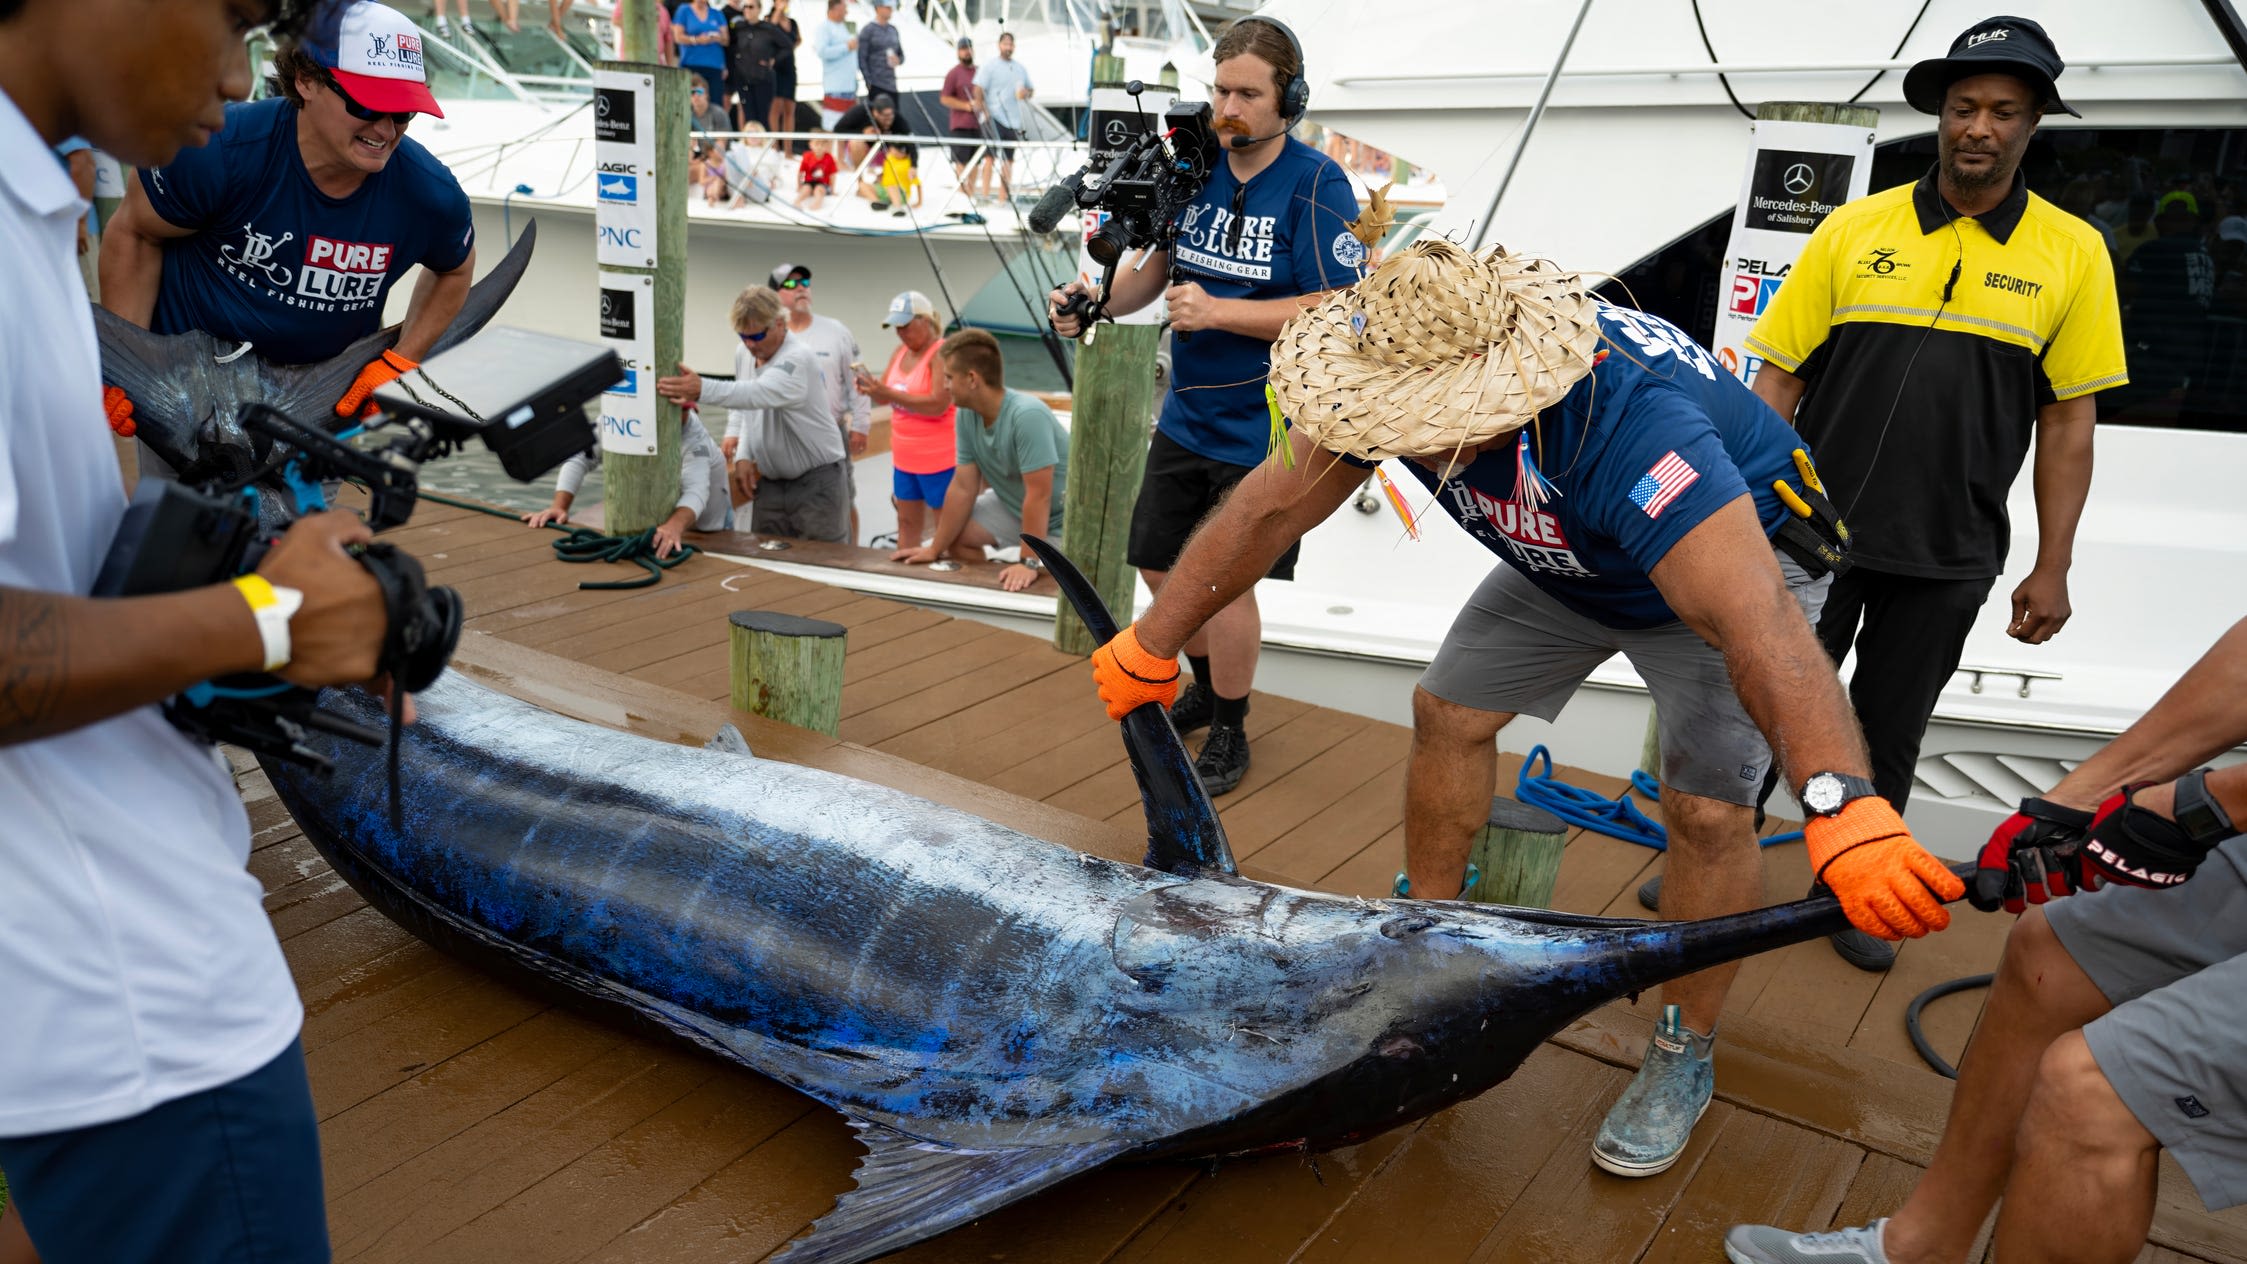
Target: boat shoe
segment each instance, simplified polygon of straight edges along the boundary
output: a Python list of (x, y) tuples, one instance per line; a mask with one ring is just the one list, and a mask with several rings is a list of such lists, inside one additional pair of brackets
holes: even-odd
[(1725, 1253), (1733, 1264), (1890, 1264), (1881, 1243), (1884, 1218), (1866, 1226), (1822, 1232), (1800, 1233), (1762, 1225), (1734, 1225), (1725, 1238)]
[(1705, 1037), (1683, 1026), (1679, 1006), (1667, 1005), (1638, 1072), (1607, 1115), (1593, 1144), (1593, 1160), (1598, 1167), (1622, 1177), (1650, 1177), (1671, 1167), (1684, 1151), (1692, 1130), (1713, 1097), (1713, 1033)]

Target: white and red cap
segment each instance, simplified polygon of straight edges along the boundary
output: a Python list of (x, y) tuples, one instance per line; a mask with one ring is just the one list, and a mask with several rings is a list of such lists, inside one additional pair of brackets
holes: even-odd
[(401, 12), (370, 0), (358, 0), (343, 9), (332, 45), (315, 38), (306, 38), (303, 48), (331, 74), (349, 97), (369, 109), (390, 112), (416, 112), (443, 118), (443, 113), (427, 86), (422, 34), (417, 26)]

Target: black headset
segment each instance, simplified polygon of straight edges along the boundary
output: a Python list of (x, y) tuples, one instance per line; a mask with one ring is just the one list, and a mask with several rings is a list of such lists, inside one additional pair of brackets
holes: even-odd
[(1297, 65), (1293, 75), (1282, 88), (1280, 113), (1283, 119), (1292, 122), (1300, 120), (1306, 113), (1311, 89), (1303, 74), (1306, 61), (1301, 43), (1289, 26), (1275, 18), (1254, 14), (1237, 20), (1236, 24), (1251, 22), (1262, 23), (1279, 31), (1285, 39), (1296, 57)]

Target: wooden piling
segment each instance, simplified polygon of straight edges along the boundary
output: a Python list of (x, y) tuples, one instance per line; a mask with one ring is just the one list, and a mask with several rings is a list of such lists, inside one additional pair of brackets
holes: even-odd
[(1550, 907), (1567, 833), (1566, 823), (1550, 812), (1504, 797), (1492, 798), (1487, 825), (1475, 837), (1469, 860), (1481, 870), (1480, 882), (1464, 896), (1471, 901), (1534, 908)]
[[(610, 271), (654, 274), (653, 370), (656, 376), (674, 375), (682, 358), (687, 224), (688, 101), (690, 71), (657, 65), (647, 61), (602, 61), (600, 69), (626, 71), (649, 78), (654, 91), (655, 157), (652, 171), (657, 213), (656, 251), (653, 269), (609, 266)], [(613, 535), (632, 535), (662, 523), (678, 504), (681, 452), (681, 409), (660, 397), (656, 401), (656, 453), (649, 455), (604, 452), (606, 530)], [(653, 16), (647, 0), (627, 0), (625, 32), (628, 49), (638, 34), (646, 38), (643, 48), (652, 49)]]
[[(1132, 620), (1135, 573), (1125, 559), (1130, 520), (1143, 474), (1153, 418), (1155, 365), (1160, 329), (1156, 324), (1104, 323), (1076, 355), (1067, 502), (1062, 548), (1092, 582), (1106, 605), (1125, 624)], [(1065, 603), (1057, 603), (1054, 644), (1065, 652), (1088, 656), (1099, 644)], [(1104, 54), (1094, 59), (1094, 83), (1101, 87), (1120, 87), (1125, 77), (1122, 59)]]
[(730, 615), (731, 700), (733, 708), (834, 737), (839, 729), (843, 668), (847, 638), (845, 627), (831, 622), (766, 611), (740, 611)]

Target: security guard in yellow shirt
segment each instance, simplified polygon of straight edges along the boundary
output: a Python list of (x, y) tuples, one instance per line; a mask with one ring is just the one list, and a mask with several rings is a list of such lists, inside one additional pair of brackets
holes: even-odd
[[(2006, 555), (2010, 535), (2005, 499), (2035, 436), (2038, 559), (2013, 596), (2009, 634), (2031, 645), (2050, 639), (2070, 617), (2066, 575), (2092, 468), (2093, 393), (2127, 382), (2112, 263), (2097, 229), (2028, 191), (2018, 165), (2041, 117), (2052, 109), (2075, 114), (2053, 86), (2065, 65), (2037, 22), (1993, 16), (1962, 32), (1946, 57), (1918, 62), (1905, 77), (1904, 96), (1913, 107), (1937, 116), (1938, 163), (1923, 179), (1839, 207), (1817, 229), (1745, 344), (1764, 361), (1752, 387), (1811, 442), (1828, 492), (1852, 531), (1852, 570), (1837, 577), (1818, 626), (1822, 642), (1838, 664), (1854, 645), (1858, 660), (1851, 695), (1871, 749), (1875, 786), (1900, 811), (1906, 803), (1926, 723)], [(1868, 936), (1836, 936), (1841, 954), (1864, 969), (1887, 969), (1894, 949)]]

